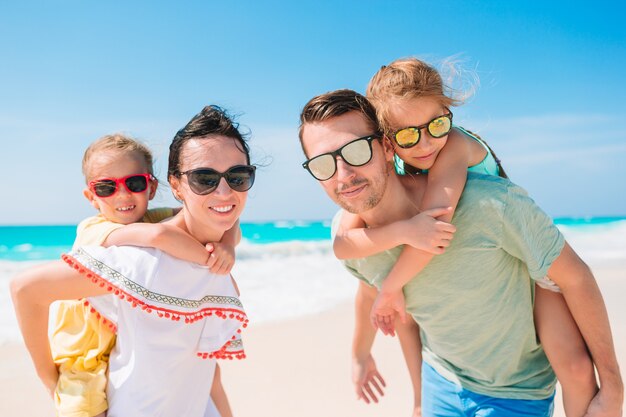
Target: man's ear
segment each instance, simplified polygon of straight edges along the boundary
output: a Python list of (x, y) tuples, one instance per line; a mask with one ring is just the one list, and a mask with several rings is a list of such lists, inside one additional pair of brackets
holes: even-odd
[(89, 201), (91, 205), (99, 211), (100, 209), (94, 193), (88, 188), (84, 188), (83, 193), (84, 197)]
[(384, 137), (383, 135), (382, 143), (385, 155), (385, 158), (387, 162), (393, 161), (395, 152), (395, 148), (394, 145), (390, 139), (385, 135)]

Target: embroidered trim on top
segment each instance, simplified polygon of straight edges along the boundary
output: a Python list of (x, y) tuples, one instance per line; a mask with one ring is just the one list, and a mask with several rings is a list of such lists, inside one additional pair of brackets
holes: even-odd
[[(162, 307), (149, 304), (137, 298), (118, 287), (113, 283), (103, 278), (93, 271), (86, 268), (81, 261), (69, 255), (65, 254), (61, 256), (64, 261), (101, 287), (107, 287), (108, 291), (113, 293), (121, 299), (125, 299), (135, 307), (139, 306), (148, 313), (151, 313), (154, 309), (158, 316), (168, 318), (174, 321), (179, 321), (181, 317), (185, 317), (185, 323), (192, 323), (206, 317), (214, 315), (224, 319), (234, 319), (242, 322), (242, 327), (247, 327), (248, 320), (245, 312), (236, 308), (214, 307), (206, 307), (196, 311), (190, 312), (169, 309)], [(80, 255), (85, 255), (89, 259), (93, 259), (83, 251)], [(118, 273), (126, 281), (133, 282), (124, 277)], [(207, 296), (203, 298), (219, 297), (221, 296)], [(234, 297), (222, 297), (228, 299)]]
[[(113, 285), (113, 284), (87, 268), (77, 259), (64, 253), (61, 258), (68, 264), (93, 282), (101, 287), (107, 286), (107, 290), (113, 293), (121, 299), (126, 300), (134, 307), (140, 306), (140, 308), (150, 314), (154, 309), (158, 316), (170, 319), (174, 321), (179, 321), (181, 316), (185, 317), (185, 323), (192, 323), (205, 317), (214, 315), (223, 319), (233, 319), (242, 322), (241, 327), (246, 328), (248, 323), (246, 313), (240, 310), (230, 308), (208, 307), (195, 312), (185, 312), (175, 311), (147, 304)], [(202, 359), (209, 359), (213, 358), (218, 359), (244, 359), (246, 356), (242, 348), (242, 340), (233, 335), (231, 340), (226, 342), (219, 350), (212, 352), (197, 352), (197, 356)], [(114, 332), (118, 331), (115, 325), (99, 313), (95, 308), (91, 307), (90, 312), (97, 315), (98, 318), (109, 325)], [(94, 261), (97, 261), (81, 249), (74, 252), (79, 254)], [(120, 277), (129, 282), (133, 282), (122, 275), (116, 272)], [(237, 329), (236, 332), (241, 334), (241, 329)], [(90, 304), (85, 299), (85, 305)], [(235, 297), (222, 297), (229, 299)], [(98, 261), (99, 264), (107, 266)]]
[(74, 259), (83, 258), (79, 263), (97, 273), (109, 277), (107, 281), (119, 287), (122, 287), (141, 296), (147, 300), (189, 309), (198, 308), (207, 303), (220, 304), (231, 304), (243, 309), (243, 306), (237, 297), (225, 296), (208, 295), (199, 300), (193, 300), (169, 296), (151, 291), (137, 283), (129, 279), (119, 272), (100, 261), (94, 258), (81, 248), (77, 248)]

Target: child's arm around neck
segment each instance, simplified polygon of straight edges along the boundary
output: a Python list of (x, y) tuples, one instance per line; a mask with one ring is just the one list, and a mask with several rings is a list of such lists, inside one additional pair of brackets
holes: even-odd
[(224, 234), (221, 242), (214, 242), (210, 251), (203, 245), (173, 222), (165, 222), (153, 224), (147, 223), (133, 223), (112, 231), (103, 243), (104, 247), (125, 245), (157, 248), (175, 257), (186, 261), (209, 266), (214, 273), (228, 273), (234, 264), (234, 248), (242, 238), (238, 222)]
[[(437, 228), (423, 216), (419, 215), (410, 220), (395, 222), (383, 227), (368, 229), (358, 215), (344, 212), (333, 245), (335, 256), (340, 259), (359, 258), (369, 256), (402, 244), (407, 244), (419, 249), (424, 253), (437, 254), (444, 253), (439, 248), (441, 242), (437, 240), (444, 225), (438, 223)], [(433, 210), (437, 211), (425, 213), (434, 217), (443, 222), (449, 222), (452, 218), (465, 184), (468, 164), (473, 157), (466, 138), (459, 132), (453, 129), (449, 136), (448, 141), (441, 151), (429, 173), (426, 191), (420, 205), (420, 211)], [(424, 267), (432, 257), (432, 254), (428, 259), (416, 273)]]
[[(448, 141), (441, 151), (432, 167), (429, 171), (427, 185), (420, 207), (422, 212), (446, 206), (450, 209), (438, 216), (437, 220), (450, 223), (466, 182), (468, 165), (471, 158), (471, 152), (466, 138), (453, 129), (449, 136)], [(398, 291), (425, 267), (435, 255), (419, 249), (409, 243), (404, 249), (393, 268), (385, 280), (381, 291)], [(417, 221), (417, 215), (413, 219)]]

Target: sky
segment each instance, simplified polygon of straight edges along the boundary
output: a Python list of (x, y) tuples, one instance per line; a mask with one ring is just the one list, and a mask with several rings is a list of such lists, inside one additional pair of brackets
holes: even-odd
[(36, 1), (0, 2), (0, 165), (3, 171), (0, 181), (0, 225), (75, 224), (95, 212), (82, 195), (81, 158), (88, 143), (108, 133), (123, 132), (146, 142), (156, 154), (156, 173), (162, 184), (152, 206), (176, 206), (166, 183), (167, 148), (175, 133), (206, 104), (218, 104), (235, 114), (244, 131), (249, 132), (253, 161), (259, 165), (256, 184), (251, 189), (242, 221), (328, 220), (337, 209), (301, 165), (304, 159), (297, 137), (298, 115), (304, 105), (312, 96), (343, 87), (363, 92), (371, 76), (383, 65), (401, 57), (416, 56), (437, 66), (452, 57), (464, 71), (461, 80), (477, 78), (476, 90), (464, 105), (454, 109), (455, 123), (482, 135), (496, 151), (511, 179), (525, 189), (550, 216), (626, 216), (626, 76), (626, 4), (620, 1), (427, 1), (235, 1), (231, 2), (197, 1)]

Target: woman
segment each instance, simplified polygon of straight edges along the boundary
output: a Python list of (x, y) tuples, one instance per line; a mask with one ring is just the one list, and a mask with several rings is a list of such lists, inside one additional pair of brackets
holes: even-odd
[[(40, 269), (20, 276), (12, 284), (12, 292), (20, 326), (27, 346), (33, 359), (49, 353), (46, 334), (49, 304), (55, 300), (89, 297), (95, 312), (117, 327), (118, 339), (110, 359), (107, 393), (109, 398), (108, 416), (155, 416), (159, 415), (212, 416), (218, 414), (209, 396), (217, 357), (244, 357), (238, 334), (247, 323), (234, 283), (229, 276), (211, 274), (207, 268), (176, 259), (156, 249), (131, 247), (83, 247), (63, 258), (73, 269), (60, 262), (47, 265), (44, 275)], [(248, 146), (234, 124), (220, 107), (208, 106), (177, 133), (170, 147), (168, 178), (174, 194), (183, 205), (182, 211), (166, 222), (186, 232), (202, 244), (219, 241), (225, 232), (235, 225), (245, 205), (247, 192), (254, 182), (255, 167), (250, 165)], [(113, 293), (118, 297), (96, 297)]]

